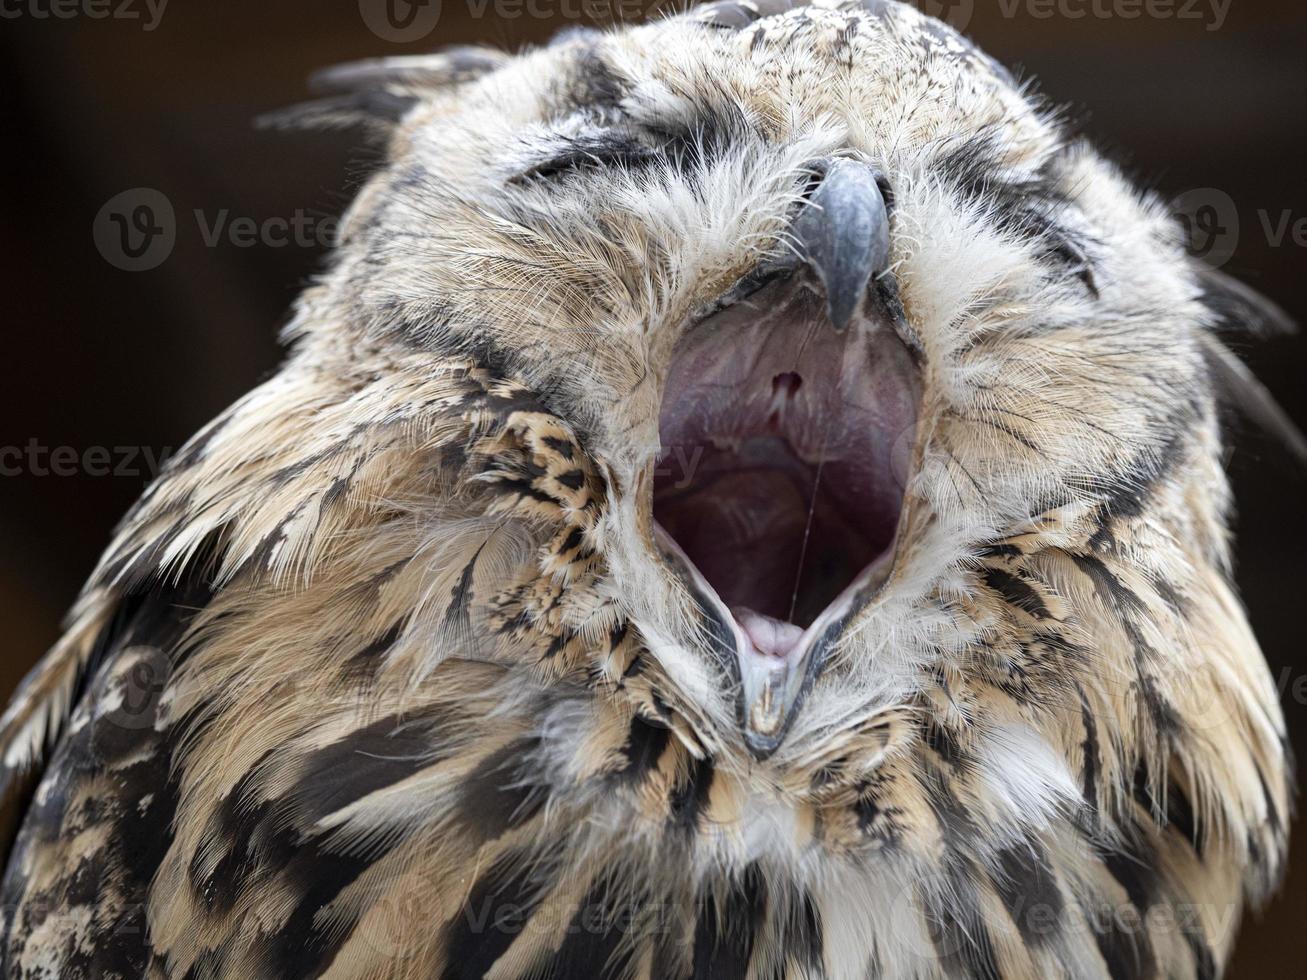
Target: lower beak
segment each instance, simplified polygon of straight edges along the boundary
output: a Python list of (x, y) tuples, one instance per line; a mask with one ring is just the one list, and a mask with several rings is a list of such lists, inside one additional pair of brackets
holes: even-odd
[[(743, 622), (737, 627), (736, 648), (741, 684), (741, 720), (744, 739), (750, 751), (756, 758), (763, 759), (772, 754), (786, 735), (790, 721), (804, 693), (814, 654), (811, 644), (799, 648), (798, 637), (788, 638), (789, 647), (766, 649), (765, 641), (753, 636), (747, 615), (736, 615)], [(802, 632), (793, 628), (796, 635)]]

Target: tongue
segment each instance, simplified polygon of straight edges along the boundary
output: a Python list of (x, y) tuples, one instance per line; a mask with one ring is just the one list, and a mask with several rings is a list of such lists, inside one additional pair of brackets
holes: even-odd
[(784, 659), (791, 653), (803, 634), (803, 630), (794, 624), (761, 614), (745, 607), (732, 608), (732, 613), (752, 645), (754, 652), (764, 656)]

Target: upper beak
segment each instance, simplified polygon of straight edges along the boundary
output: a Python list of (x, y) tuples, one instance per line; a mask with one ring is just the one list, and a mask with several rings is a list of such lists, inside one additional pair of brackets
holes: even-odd
[(867, 292), (872, 277), (882, 275), (888, 268), (890, 247), (888, 207), (873, 168), (856, 161), (836, 158), (813, 165), (820, 181), (790, 229), (801, 257), (814, 272), (824, 288), (829, 318), (835, 329), (842, 332), (847, 326)]

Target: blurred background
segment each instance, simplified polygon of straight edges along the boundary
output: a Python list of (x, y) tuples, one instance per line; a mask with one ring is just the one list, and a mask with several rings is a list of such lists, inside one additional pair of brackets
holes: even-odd
[[(273, 369), (280, 355), (275, 336), (292, 299), (321, 262), (333, 221), (370, 165), (370, 157), (343, 135), (280, 133), (253, 129), (253, 117), (305, 98), (304, 77), (316, 67), (361, 57), (424, 52), (447, 44), (482, 42), (514, 48), (543, 40), (560, 28), (644, 17), (658, 0), (240, 0), (0, 0), (0, 160), (6, 199), (0, 222), (0, 272), (7, 311), (0, 396), (0, 618), (7, 636), (0, 658), (0, 689), (5, 695), (57, 636), (60, 622), (118, 519), (167, 456), (199, 426)], [(1298, 321), (1307, 323), (1307, 70), (1307, 6), (1290, 0), (918, 0), (921, 7), (963, 28), (1001, 61), (1019, 67), (1139, 180), (1162, 191), (1190, 223), (1196, 251), (1280, 302)], [(1300, 510), (1307, 479), (1257, 432), (1242, 432), (1231, 461), (1239, 503), (1238, 578), (1282, 696), (1295, 744), (1307, 747), (1307, 669), (1300, 637), (1305, 534)], [(1307, 848), (1299, 841), (1285, 891), (1265, 913), (1245, 926), (1232, 977), (1302, 977), (1300, 924), (1307, 913)], [(1241, 350), (1300, 425), (1307, 424), (1307, 345), (1297, 336)]]

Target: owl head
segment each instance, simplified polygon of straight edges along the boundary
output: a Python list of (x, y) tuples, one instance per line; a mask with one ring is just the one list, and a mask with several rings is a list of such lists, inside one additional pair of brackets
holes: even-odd
[[(451, 663), (505, 668), (489, 717), (530, 716), (532, 758), (555, 795), (606, 801), (602, 772), (673, 736), (682, 753), (660, 799), (687, 797), (706, 765), (749, 833), (712, 835), (712, 868), (784, 848), (806, 869), (814, 836), (825, 855), (891, 850), (940, 873), (939, 902), (1013, 862), (1062, 869), (1065, 894), (1111, 897), (1131, 885), (1084, 870), (1126, 841), (1169, 897), (1266, 892), (1282, 860), (1288, 799), (1283, 726), (1267, 671), (1230, 584), (1219, 397), (1227, 389), (1291, 441), (1297, 436), (1216, 334), (1280, 319), (1273, 306), (1192, 261), (1167, 206), (1133, 186), (1015, 78), (949, 28), (901, 2), (713, 3), (645, 26), (571, 33), (515, 56), (479, 49), (344, 65), (317, 78), (328, 96), (283, 120), (365, 127), (385, 152), (345, 217), (330, 267), (296, 305), (286, 366), (192, 440), (125, 523), (86, 601), (136, 588), (208, 555), (218, 595), (205, 614), (212, 674), (194, 685), (194, 702), (263, 705), (288, 669), (404, 699), (472, 684)], [(1212, 919), (1201, 948), (1228, 949), (1230, 927)]]
[[(904, 3), (725, 3), (616, 33), (574, 32), (516, 58), (481, 49), (346, 65), (317, 79), (336, 95), (297, 114), (298, 121), (370, 125), (387, 153), (345, 220), (334, 268), (305, 299), (292, 329), (303, 356), (379, 351), (474, 363), (510, 379), (567, 432), (597, 489), (578, 544), (603, 567), (584, 582), (594, 605), (633, 625), (659, 673), (658, 697), (719, 751), (785, 764), (838, 754), (832, 746), (919, 708), (925, 677), (975, 670), (979, 651), (1027, 642), (1007, 616), (1056, 618), (1060, 582), (1030, 585), (1017, 573), (986, 571), (986, 560), (1074, 547), (1113, 548), (1112, 523), (1147, 514), (1166, 542), (1147, 545), (1140, 574), (1184, 588), (1196, 568), (1224, 568), (1226, 484), (1218, 466), (1212, 331), (1237, 298), (1191, 262), (1166, 207), (1132, 187), (1010, 74), (953, 31)], [(1053, 655), (1001, 657), (1025, 705), (1065, 701), (1080, 680), (1127, 697), (1140, 690), (1134, 667), (1109, 656), (1079, 669)], [(1091, 625), (1077, 624), (1075, 643), (1095, 644)]]
[[(50, 963), (83, 959), (129, 907), (156, 968), (187, 975), (337, 969), (377, 976), (1215, 977), (1228, 957), (1242, 910), (1273, 887), (1284, 865), (1291, 805), (1289, 752), (1276, 692), (1231, 582), (1220, 404), (1225, 393), (1305, 455), (1303, 439), (1217, 335), (1283, 324), (1277, 308), (1191, 259), (1167, 207), (1126, 180), (1013, 77), (947, 27), (898, 2), (715, 3), (644, 26), (572, 34), (515, 56), (477, 49), (348, 65), (319, 76), (327, 97), (280, 120), (364, 128), (383, 152), (344, 218), (329, 266), (295, 304), (286, 362), (176, 453), (122, 524), (57, 645), (0, 718), (0, 840), (20, 829), (5, 888), (22, 885), (6, 935)], [(51, 946), (49, 909), (83, 907), (87, 866), (113, 885)]]

